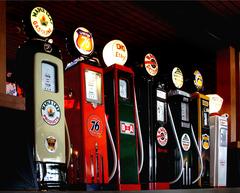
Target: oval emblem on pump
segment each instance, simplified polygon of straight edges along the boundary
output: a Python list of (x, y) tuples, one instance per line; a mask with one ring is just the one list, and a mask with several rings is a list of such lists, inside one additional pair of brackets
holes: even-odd
[(175, 87), (180, 89), (183, 85), (183, 74), (181, 70), (179, 69), (181, 68), (175, 67), (172, 71), (172, 79), (173, 83), (175, 86)]
[(197, 70), (195, 70), (194, 73), (194, 84), (197, 89), (197, 90), (201, 90), (203, 86), (203, 79), (201, 73)]
[(50, 99), (46, 100), (42, 103), (41, 108), (41, 114), (43, 119), (47, 124), (52, 125), (52, 126), (57, 124), (59, 121), (61, 117), (61, 113), (59, 105), (54, 101)]
[(50, 136), (46, 138), (45, 141), (45, 146), (48, 152), (52, 153), (56, 152), (57, 146), (57, 141), (55, 137), (51, 136)]
[(144, 62), (145, 68), (149, 75), (154, 76), (158, 73), (158, 64), (156, 59), (155, 56), (150, 53), (148, 53), (145, 57)]
[(122, 41), (118, 40), (113, 40), (109, 42), (108, 42), (105, 46), (103, 50), (103, 59), (106, 65), (109, 66), (114, 65), (112, 64), (124, 65), (126, 63), (128, 56), (127, 48), (126, 47)]
[(209, 135), (205, 134), (203, 134), (202, 137), (202, 147), (207, 150), (208, 148), (209, 150)]
[(53, 22), (52, 18), (48, 12), (48, 11), (41, 7), (36, 7), (32, 10), (31, 15), (31, 23), (34, 30), (38, 35), (44, 38), (48, 37), (52, 34), (53, 30)]
[(181, 145), (184, 151), (188, 151), (190, 149), (191, 145), (191, 143), (190, 138), (188, 134), (184, 133), (181, 138)]
[(93, 136), (100, 137), (98, 138), (102, 137), (103, 131), (103, 124), (101, 118), (95, 115), (91, 115), (88, 119), (88, 124), (87, 122), (88, 129), (91, 135)]
[(157, 140), (159, 145), (163, 147), (164, 146), (167, 144), (168, 140), (168, 134), (165, 128), (164, 127), (160, 127), (157, 131)]
[(94, 49), (94, 43), (92, 35), (86, 28), (82, 27), (78, 27), (74, 32), (73, 36), (74, 44), (77, 49), (80, 53), (84, 55), (88, 55), (92, 53)]

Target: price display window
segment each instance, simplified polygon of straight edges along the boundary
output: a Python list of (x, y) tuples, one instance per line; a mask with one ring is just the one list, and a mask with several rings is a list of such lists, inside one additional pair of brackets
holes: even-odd
[(41, 64), (41, 72), (42, 86), (42, 90), (55, 93), (57, 92), (57, 71), (56, 66), (50, 63), (43, 61)]
[(85, 83), (86, 99), (87, 101), (92, 103), (101, 104), (102, 102), (102, 97), (101, 93), (102, 89), (102, 86), (101, 81), (102, 83), (102, 77), (100, 73), (89, 70), (85, 70)]

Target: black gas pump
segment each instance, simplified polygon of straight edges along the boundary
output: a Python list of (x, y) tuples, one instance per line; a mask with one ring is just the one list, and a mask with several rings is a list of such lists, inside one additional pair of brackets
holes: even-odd
[(192, 124), (194, 129), (195, 135), (197, 139), (200, 152), (201, 152), (202, 162), (203, 165), (201, 167), (201, 160), (197, 157), (193, 157), (193, 161), (195, 166), (197, 166), (198, 173), (199, 171), (200, 173), (202, 169), (202, 173), (200, 180), (199, 178), (198, 185), (200, 187), (209, 187), (210, 185), (210, 136), (209, 115), (209, 97), (199, 92), (202, 92), (204, 87), (203, 86), (203, 78), (199, 70), (196, 69), (192, 74), (191, 84), (195, 92), (191, 94), (191, 99), (190, 106), (192, 111), (191, 116)]
[(41, 7), (35, 7), (24, 21), (25, 29), (28, 39), (17, 49), (17, 75), (18, 83), (24, 90), (26, 102), (26, 117), (25, 127), (30, 128), (31, 136), (32, 139), (29, 145), (30, 152), (34, 153), (29, 157), (33, 162), (33, 168), (32, 168), (35, 180), (39, 186), (39, 189), (60, 187), (65, 184), (65, 175), (67, 163), (66, 159), (65, 126), (64, 106), (63, 65), (61, 58), (60, 51), (53, 41), (49, 38), (53, 31), (53, 21), (48, 11)]
[(158, 69), (158, 64), (156, 59), (153, 54), (149, 53), (144, 57), (144, 63), (139, 65), (136, 69), (136, 80), (137, 98), (139, 105), (139, 114), (142, 130), (144, 150), (144, 155), (145, 159), (144, 161), (142, 170), (140, 174), (142, 189), (169, 189), (169, 170), (170, 166), (169, 157), (169, 145), (168, 141), (170, 132), (167, 126), (167, 105), (166, 101), (167, 99), (166, 92), (164, 88), (164, 85), (159, 82)]
[[(171, 163), (173, 164), (175, 168), (173, 173), (174, 177), (178, 176), (177, 177), (171, 187), (174, 188), (185, 188), (190, 187), (194, 184), (199, 180), (202, 173), (202, 168), (199, 174), (195, 167), (193, 163), (193, 157), (200, 157), (200, 161), (202, 164), (202, 160), (196, 139), (191, 122), (190, 117), (191, 110), (190, 107), (190, 99), (191, 95), (181, 89), (184, 83), (183, 74), (179, 67), (173, 67), (171, 75), (171, 82), (169, 85), (170, 90), (168, 92), (168, 109), (170, 121), (169, 123), (172, 127), (176, 129), (176, 133), (179, 143), (180, 144), (176, 144), (172, 143), (171, 159)], [(198, 176), (195, 179), (194, 176)], [(179, 150), (179, 145), (181, 149)]]

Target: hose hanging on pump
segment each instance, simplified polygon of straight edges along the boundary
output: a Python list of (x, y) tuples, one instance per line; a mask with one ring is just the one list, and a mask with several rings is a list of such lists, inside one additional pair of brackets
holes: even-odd
[(200, 150), (196, 139), (192, 125), (191, 126), (191, 130), (195, 145), (196, 145), (197, 150), (200, 160), (200, 165), (201, 169), (198, 176), (195, 180), (193, 180), (192, 184), (194, 184), (201, 178), (203, 171), (203, 162)]
[(105, 119), (107, 130), (107, 131), (109, 138), (113, 154), (114, 163), (112, 171), (109, 177), (109, 181), (112, 179), (115, 174), (117, 167), (117, 155), (115, 146), (113, 140), (110, 129), (107, 118), (106, 113), (105, 115)]
[(136, 117), (138, 132), (139, 141), (140, 145), (140, 154), (141, 160), (138, 173), (140, 173), (142, 169), (144, 160), (144, 156), (143, 143), (141, 131), (141, 128), (139, 119), (138, 110), (136, 96), (135, 87), (134, 90), (134, 95), (135, 109)]
[(184, 163), (183, 156), (181, 148), (177, 135), (175, 126), (172, 115), (171, 110), (169, 104), (167, 105), (170, 119), (171, 125), (173, 130), (174, 136), (176, 140), (178, 149), (179, 149), (181, 164), (181, 170), (178, 176), (174, 180), (169, 183), (171, 184), (176, 183), (180, 178), (182, 175), (184, 167)]
[(66, 165), (68, 169), (69, 166), (71, 157), (71, 142), (69, 132), (68, 126), (66, 121), (66, 117), (64, 117), (65, 119), (64, 123), (65, 121), (65, 129), (67, 137), (68, 145), (68, 153), (66, 161)]

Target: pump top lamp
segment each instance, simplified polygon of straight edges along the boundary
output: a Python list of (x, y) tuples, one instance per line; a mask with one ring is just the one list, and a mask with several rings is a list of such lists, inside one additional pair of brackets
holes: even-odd
[(108, 42), (105, 46), (103, 50), (103, 59), (107, 67), (111, 66), (115, 64), (117, 64), (123, 66), (124, 66), (127, 60), (128, 56), (127, 48), (126, 47), (122, 41), (118, 40), (111, 40), (113, 41)]
[(212, 115), (219, 115), (219, 110), (220, 112), (223, 102), (223, 98), (216, 94), (210, 94), (206, 96), (210, 97), (209, 98), (209, 114)]

